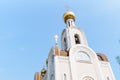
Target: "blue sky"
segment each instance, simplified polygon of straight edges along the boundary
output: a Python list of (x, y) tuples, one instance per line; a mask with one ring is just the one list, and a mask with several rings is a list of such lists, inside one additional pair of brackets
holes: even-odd
[(118, 0), (58, 0), (43, 0), (0, 0), (0, 80), (33, 80), (35, 71), (40, 71), (45, 64), (45, 61), (48, 55), (49, 51), (52, 46), (54, 46), (55, 42), (53, 38), (54, 35), (57, 34), (59, 35), (59, 47), (60, 45), (60, 38), (62, 30), (65, 28), (65, 25), (62, 17), (66, 10), (66, 6), (70, 6), (70, 10), (72, 10), (76, 15), (77, 16), (76, 21), (76, 25), (80, 27), (85, 33), (88, 41), (89, 46), (96, 52), (100, 52), (105, 54), (107, 55), (109, 59), (114, 73), (116, 78), (116, 80), (119, 80), (120, 76), (119, 77), (120, 71), (120, 67), (116, 61), (115, 58), (118, 54), (120, 57), (120, 44), (118, 41), (120, 38), (120, 1)]

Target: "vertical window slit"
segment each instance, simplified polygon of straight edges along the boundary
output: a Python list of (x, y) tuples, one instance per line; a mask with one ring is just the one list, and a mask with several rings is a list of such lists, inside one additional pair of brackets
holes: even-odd
[(64, 45), (65, 49), (67, 49), (67, 45), (66, 38), (64, 38)]
[(64, 76), (64, 80), (67, 80), (66, 75), (65, 73)]
[(74, 35), (75, 41), (76, 44), (80, 44), (80, 42), (79, 35), (77, 34)]

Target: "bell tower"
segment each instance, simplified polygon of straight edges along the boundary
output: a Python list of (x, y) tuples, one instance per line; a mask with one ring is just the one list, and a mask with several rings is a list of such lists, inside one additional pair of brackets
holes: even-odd
[(66, 27), (63, 31), (61, 37), (61, 41), (62, 49), (67, 51), (68, 50), (73, 46), (78, 44), (85, 45), (87, 46), (88, 44), (87, 45), (87, 40), (86, 39), (83, 31), (75, 25), (75, 18), (76, 18), (74, 13), (70, 11), (67, 11), (63, 16), (64, 21), (66, 25)]

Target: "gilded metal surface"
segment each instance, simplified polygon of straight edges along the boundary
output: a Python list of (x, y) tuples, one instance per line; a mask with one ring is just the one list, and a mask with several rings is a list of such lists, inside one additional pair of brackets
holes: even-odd
[(63, 15), (64, 21), (66, 24), (66, 20), (69, 19), (73, 19), (75, 22), (75, 14), (73, 12), (69, 11), (67, 12)]

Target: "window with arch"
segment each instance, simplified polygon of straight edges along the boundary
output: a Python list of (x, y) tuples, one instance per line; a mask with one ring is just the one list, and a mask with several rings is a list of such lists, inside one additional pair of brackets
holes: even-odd
[(64, 49), (67, 49), (67, 45), (66, 38), (64, 38)]
[(110, 80), (108, 76), (107, 75), (107, 80)]
[(67, 80), (66, 74), (64, 72), (63, 80)]
[(86, 52), (82, 51), (78, 51), (77, 54), (76, 58), (78, 62), (79, 61), (85, 61), (90, 62), (91, 61), (90, 57)]
[(70, 18), (67, 22), (68, 27), (74, 26), (73, 25), (73, 20), (71, 19)]
[(51, 60), (52, 64), (54, 64), (54, 55), (52, 55), (52, 59)]
[(54, 78), (53, 73), (50, 78), (50, 80), (54, 80)]
[(69, 21), (68, 24), (69, 28), (71, 24)]
[(74, 36), (75, 42), (76, 44), (80, 44), (80, 38), (78, 34), (75, 34)]

